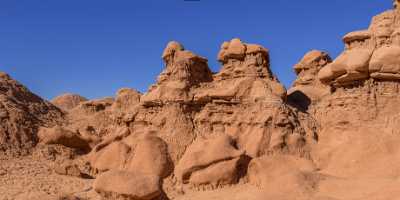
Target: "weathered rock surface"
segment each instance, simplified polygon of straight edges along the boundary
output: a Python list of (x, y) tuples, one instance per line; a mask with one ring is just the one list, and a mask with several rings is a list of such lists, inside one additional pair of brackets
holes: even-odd
[(160, 180), (158, 176), (130, 172), (120, 171), (113, 171), (106, 172), (96, 179), (93, 186), (95, 190), (99, 193), (106, 199), (118, 199), (141, 200), (153, 200), (162, 195), (161, 189)]
[(55, 106), (32, 93), (25, 87), (18, 82), (14, 80), (6, 73), (0, 72), (0, 151), (11, 150), (13, 151), (19, 149), (28, 149), (33, 147), (38, 142), (37, 133), (40, 126), (53, 126), (61, 121), (63, 117), (62, 112)]
[(159, 76), (156, 84), (151, 87), (148, 92), (143, 95), (142, 100), (145, 104), (163, 103), (171, 101), (175, 102), (180, 101), (188, 102), (193, 98), (189, 92), (192, 87), (204, 82), (212, 81), (212, 74), (207, 64), (207, 59), (204, 58), (184, 49), (182, 45), (174, 41), (168, 44), (164, 52), (162, 57), (166, 65), (164, 71)]
[[(270, 71), (268, 50), (260, 46), (246, 44), (237, 39), (233, 39), (233, 49), (222, 47), (221, 51), (223, 55), (220, 60), (223, 65), (221, 72), (213, 75), (207, 65), (207, 60), (186, 50), (177, 42), (170, 42), (162, 55), (166, 66), (155, 85), (142, 95), (133, 90), (125, 89), (119, 91), (114, 101), (92, 101), (84, 102), (69, 112), (70, 127), (82, 127), (89, 126), (88, 122), (100, 120), (109, 124), (89, 124), (94, 127), (96, 135), (99, 129), (106, 129), (101, 142), (94, 147), (88, 157), (91, 167), (98, 173), (113, 170), (157, 176), (161, 179), (169, 177), (172, 171), (178, 185), (192, 185), (196, 187), (221, 187), (237, 183), (246, 173), (249, 160), (263, 155), (278, 154), (288, 154), (304, 157), (309, 156), (309, 144), (315, 141), (315, 131), (303, 128), (297, 118), (297, 113), (285, 104), (286, 90)], [(244, 52), (235, 50), (235, 46), (246, 47)], [(76, 119), (85, 119), (82, 124)], [(74, 117), (77, 113), (83, 113), (79, 116)], [(103, 117), (108, 120), (102, 120), (98, 115)]]
[[(31, 142), (30, 148), (38, 142), (44, 143), (34, 148), (34, 164), (43, 167), (40, 172), (30, 169), (33, 164), (20, 163), (14, 166), (0, 159), (0, 185), (10, 185), (6, 189), (0, 188), (0, 193), (6, 193), (14, 199), (56, 196), (52, 186), (45, 187), (47, 192), (30, 190), (18, 196), (9, 195), (8, 190), (17, 178), (37, 183), (46, 175), (57, 181), (62, 177), (72, 184), (84, 180), (84, 184), (73, 185), (69, 196), (85, 199), (134, 199), (142, 200), (175, 199), (179, 200), (222, 199), (239, 199), (254, 200), (277, 199), (318, 200), (361, 200), (396, 199), (400, 191), (400, 151), (397, 147), (400, 142), (399, 130), (400, 72), (399, 8), (375, 16), (368, 30), (352, 32), (344, 36), (345, 51), (333, 61), (326, 52), (315, 50), (308, 52), (294, 67), (297, 78), (288, 92), (270, 70), (269, 50), (259, 45), (248, 44), (236, 39), (223, 43), (217, 58), (222, 64), (220, 72), (212, 73), (208, 67), (206, 59), (187, 50), (177, 42), (169, 42), (162, 55), (165, 66), (156, 83), (143, 95), (133, 89), (124, 88), (118, 91), (115, 97), (79, 102), (69, 99), (64, 112), (35, 96), (5, 74), (1, 74), (0, 95), (0, 136), (5, 147), (19, 148)], [(82, 179), (84, 174), (96, 177), (94, 182)], [(29, 184), (34, 188), (44, 188), (39, 184)], [(51, 168), (42, 165), (55, 161)], [(21, 172), (28, 169), (28, 174)]]
[[(213, 173), (210, 171), (215, 171), (215, 169), (208, 169), (208, 168), (218, 164), (218, 163), (226, 161), (233, 160), (240, 157), (240, 156), (244, 155), (244, 151), (240, 151), (236, 149), (233, 145), (234, 141), (228, 136), (222, 136), (212, 139), (205, 140), (203, 139), (199, 139), (192, 144), (187, 150), (184, 155), (179, 162), (175, 170), (175, 174), (179, 181), (188, 182), (194, 172), (199, 171), (205, 170), (209, 171), (203, 173)], [(196, 183), (197, 182), (203, 182), (208, 180), (200, 180), (206, 178), (208, 178), (201, 175), (197, 175), (194, 179)], [(210, 175), (209, 180), (215, 179), (218, 177), (211, 177)], [(218, 173), (233, 173), (231, 172), (220, 172)], [(225, 175), (217, 175), (222, 177)]]
[(78, 177), (80, 177), (82, 176), (81, 169), (80, 171), (79, 166), (71, 162), (67, 162), (69, 163), (64, 163), (56, 165), (54, 170), (57, 174), (62, 175)]
[(317, 76), (319, 71), (328, 64), (332, 62), (330, 56), (325, 52), (320, 51), (316, 50), (312, 50), (304, 55), (300, 62), (294, 66), (294, 70), (297, 75), (297, 78), (294, 82), (292, 86), (288, 91), (288, 103), (297, 107), (302, 110), (307, 110), (311, 103), (320, 100), (324, 96), (330, 94), (330, 88), (327, 86), (321, 83)]
[(343, 40), (346, 46), (346, 50), (330, 64), (321, 70), (319, 74), (320, 80), (328, 84), (332, 84), (340, 87), (352, 84), (357, 81), (363, 81), (368, 79), (381, 80), (399, 80), (399, 62), (396, 58), (400, 51), (400, 40), (399, 32), (400, 24), (398, 21), (398, 17), (399, 13), (397, 9), (387, 11), (374, 17), (368, 29), (366, 30), (352, 32), (344, 36)]
[(119, 90), (116, 95), (115, 101), (112, 106), (112, 109), (116, 112), (120, 111), (120, 112), (128, 110), (135, 107), (133, 106), (140, 103), (141, 93), (133, 89), (127, 88), (123, 88)]
[(192, 173), (188, 182), (196, 186), (207, 185), (211, 185), (214, 187), (220, 187), (225, 185), (229, 185), (237, 183), (240, 177), (239, 167), (240, 163), (240, 158), (235, 158), (235, 159), (223, 161), (213, 164), (203, 170), (199, 170)]
[(172, 163), (168, 154), (168, 148), (166, 143), (161, 139), (157, 137), (153, 136), (144, 136), (139, 138), (135, 147), (135, 152), (133, 158), (128, 162), (126, 167), (127, 171), (140, 172), (146, 174), (150, 174), (158, 176), (162, 178), (169, 176), (173, 169)]
[(267, 157), (266, 156), (255, 159), (250, 162), (248, 171), (250, 183), (259, 187), (268, 192), (269, 195), (273, 194), (278, 195), (289, 196), (293, 198), (310, 197), (318, 186), (320, 176), (316, 173), (317, 167), (309, 160), (288, 156), (283, 156), (278, 156)]
[(83, 102), (88, 101), (88, 99), (77, 94), (74, 94), (68, 93), (66, 94), (65, 94), (58, 96), (51, 100), (51, 104), (52, 103), (59, 108), (65, 111), (68, 111), (74, 108)]
[(97, 141), (92, 141), (91, 138), (85, 138), (77, 133), (65, 129), (59, 126), (55, 126), (51, 128), (46, 128), (42, 127), (39, 131), (38, 134), (39, 142), (45, 144), (59, 144), (68, 147), (86, 150), (86, 151), (90, 149), (90, 144), (91, 142), (95, 142)]

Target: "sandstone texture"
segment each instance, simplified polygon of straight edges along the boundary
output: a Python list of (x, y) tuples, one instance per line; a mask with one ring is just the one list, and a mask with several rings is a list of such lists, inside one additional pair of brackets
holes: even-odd
[(37, 144), (38, 140), (37, 134), (38, 130), (41, 126), (50, 127), (55, 125), (61, 121), (63, 117), (63, 113), (55, 106), (29, 91), (26, 87), (22, 85), (7, 74), (3, 72), (0, 72), (0, 150), (3, 152), (9, 151), (14, 152), (30, 148)]
[(130, 88), (122, 88), (112, 97), (88, 100), (78, 95), (68, 94), (56, 98), (50, 103), (35, 95), (4, 72), (0, 74), (0, 199), (74, 199), (97, 200), (105, 199), (144, 200), (202, 200), (207, 199), (234, 200), (397, 200), (400, 195), (400, 134), (399, 130), (400, 78), (400, 13), (398, 1), (394, 1), (394, 8), (374, 17), (368, 29), (349, 33), (342, 38), (346, 49), (334, 60), (325, 51), (315, 50), (308, 51), (293, 68), (297, 77), (292, 86), (288, 91), (271, 71), (269, 49), (256, 44), (250, 44), (235, 38), (222, 44), (217, 57), (222, 69), (215, 73), (210, 70), (207, 59), (188, 50), (177, 41), (169, 42), (162, 53), (164, 68), (154, 84), (144, 94)]
[(323, 97), (330, 94), (330, 88), (322, 83), (318, 78), (318, 74), (321, 69), (332, 62), (332, 60), (328, 54), (324, 52), (317, 50), (312, 50), (304, 55), (300, 62), (294, 66), (294, 70), (297, 75), (297, 79), (295, 80), (293, 85), (288, 92), (288, 103), (302, 110), (307, 110), (311, 103), (317, 102)]
[(82, 102), (84, 102), (88, 100), (88, 99), (77, 94), (74, 94), (69, 93), (65, 94), (58, 96), (51, 100), (51, 103), (63, 110), (66, 111), (68, 111), (74, 108), (80, 104)]
[(160, 182), (159, 177), (152, 175), (141, 174), (141, 173), (138, 174), (130, 172), (118, 171), (111, 171), (103, 173), (100, 177), (99, 176), (96, 180), (93, 185), (94, 189), (107, 199), (119, 199), (142, 200), (151, 200), (161, 196)]

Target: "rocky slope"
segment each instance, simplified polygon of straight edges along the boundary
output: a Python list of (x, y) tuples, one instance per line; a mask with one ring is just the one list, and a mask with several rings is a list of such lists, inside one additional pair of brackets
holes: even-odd
[(5, 73), (0, 72), (0, 150), (1, 154), (6, 153), (17, 153), (24, 152), (34, 146), (38, 141), (37, 133), (40, 126), (53, 126), (62, 120), (63, 114), (59, 109), (50, 103), (44, 100), (32, 93), (25, 87)]
[(212, 73), (207, 64), (207, 59), (187, 50), (179, 42), (169, 42), (162, 55), (166, 67), (146, 93), (142, 94), (133, 89), (123, 88), (113, 97), (94, 100), (88, 100), (76, 95), (64, 95), (52, 100), (61, 110), (31, 93), (24, 87), (5, 74), (1, 74), (0, 129), (2, 152), (17, 152), (24, 148), (30, 154), (20, 157), (5, 155), (0, 158), (0, 199), (114, 199), (149, 200), (173, 199), (184, 200), (216, 199), (259, 200), (263, 199), (334, 200), (396, 200), (400, 194), (400, 151), (396, 146), (400, 144), (398, 107), (400, 90), (399, 78), (400, 70), (398, 33), (400, 12), (395, 1), (395, 8), (374, 17), (368, 30), (358, 31), (347, 34), (343, 39), (346, 47), (343, 53), (334, 60), (325, 52), (314, 50), (307, 53), (294, 67), (297, 78), (288, 92), (270, 70), (269, 50), (259, 45), (243, 43), (239, 38), (222, 43), (218, 58), (222, 66), (220, 72)]

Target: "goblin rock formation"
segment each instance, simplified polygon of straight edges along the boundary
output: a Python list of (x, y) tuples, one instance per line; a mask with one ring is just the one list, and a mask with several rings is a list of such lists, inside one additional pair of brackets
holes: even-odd
[[(398, 170), (400, 166), (397, 162), (400, 154), (400, 150), (393, 148), (393, 144), (399, 144), (400, 140), (398, 133), (399, 111), (397, 104), (399, 103), (399, 85), (400, 61), (398, 57), (399, 50), (398, 35), (400, 10), (396, 9), (384, 12), (373, 18), (368, 30), (354, 32), (347, 34), (344, 38), (346, 48), (344, 52), (330, 64), (322, 68), (318, 75), (320, 81), (331, 87), (331, 94), (325, 97), (309, 110), (320, 125), (318, 144), (313, 151), (313, 157), (324, 173), (342, 177), (350, 177), (383, 179), (400, 175)], [(398, 1), (394, 1), (396, 6)]]
[(328, 86), (323, 85), (320, 81), (317, 76), (319, 71), (328, 64), (332, 62), (331, 58), (327, 53), (320, 51), (316, 50), (312, 50), (305, 55), (299, 63), (294, 66), (294, 70), (297, 75), (297, 79), (295, 80), (293, 85), (288, 92), (288, 102), (292, 105), (296, 106), (302, 110), (307, 110), (311, 102), (316, 102), (324, 96), (329, 94), (330, 90)]
[[(400, 79), (399, 72), (400, 72), (398, 57), (400, 53), (400, 38), (399, 34), (400, 26), (398, 19), (399, 13), (399, 9), (392, 10), (387, 11), (373, 18), (371, 24), (367, 30), (358, 31), (352, 32), (344, 36), (343, 40), (346, 46), (345, 51), (329, 65), (322, 70), (319, 74), (320, 80), (328, 84), (343, 86), (371, 78), (375, 80), (386, 80), (391, 81)], [(397, 8), (397, 1), (394, 2)]]
[[(119, 90), (115, 97), (92, 100), (87, 100), (77, 95), (64, 95), (53, 100), (54, 106), (38, 97), (4, 73), (0, 73), (0, 152), (19, 152), (15, 149), (27, 149), (31, 151), (30, 157), (8, 157), (0, 161), (0, 194), (5, 194), (5, 199), (46, 199), (49, 195), (62, 195), (57, 199), (91, 199), (168, 200), (239, 199), (254, 200), (277, 199), (320, 200), (358, 200), (397, 199), (400, 194), (400, 148), (400, 115), (400, 32), (400, 9), (396, 0), (393, 9), (374, 17), (368, 30), (352, 32), (344, 36), (345, 50), (333, 61), (326, 52), (315, 50), (308, 52), (294, 67), (297, 78), (288, 92), (270, 70), (269, 50), (259, 45), (245, 43), (236, 38), (222, 44), (218, 57), (221, 67), (220, 72), (212, 73), (205, 58), (185, 49), (182, 45), (175, 41), (168, 43), (162, 55), (165, 67), (155, 83), (143, 95), (134, 89), (124, 88)], [(15, 183), (24, 183), (22, 189), (12, 190)], [(65, 179), (61, 188), (71, 188), (66, 192), (56, 187)], [(34, 178), (17, 176), (26, 172)], [(51, 185), (43, 190), (42, 185)], [(40, 188), (40, 192), (30, 188)]]

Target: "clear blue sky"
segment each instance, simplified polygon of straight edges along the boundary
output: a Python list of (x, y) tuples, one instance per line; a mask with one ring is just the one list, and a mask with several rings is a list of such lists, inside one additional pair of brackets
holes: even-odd
[(195, 2), (187, 2), (182, 0), (5, 0), (0, 0), (0, 71), (5, 71), (43, 97), (49, 99), (66, 92), (78, 93), (89, 98), (96, 98), (113, 95), (120, 87), (131, 87), (145, 92), (164, 68), (160, 57), (167, 42), (171, 40), (178, 40), (189, 50), (208, 58), (210, 68), (214, 71), (218, 71), (220, 66), (216, 59), (221, 43), (237, 36), (246, 42), (260, 44), (270, 49), (273, 71), (285, 85), (289, 87), (295, 76), (291, 68), (306, 52), (312, 49), (326, 50), (332, 57), (336, 57), (343, 49), (341, 38), (345, 33), (355, 30), (367, 28), (371, 17), (391, 7), (391, 0), (217, 0), (202, 0)]

